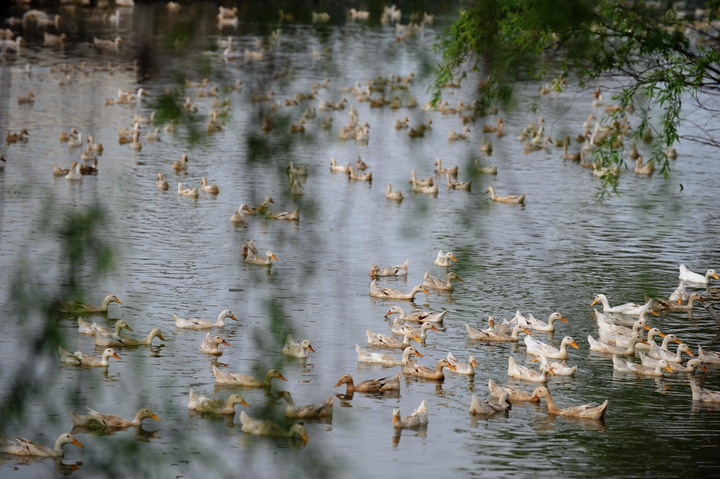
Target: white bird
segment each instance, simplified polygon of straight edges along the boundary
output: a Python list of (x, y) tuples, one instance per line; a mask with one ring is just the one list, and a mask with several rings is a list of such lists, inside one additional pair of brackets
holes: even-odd
[(714, 269), (708, 269), (704, 276), (689, 270), (687, 268), (684, 264), (679, 264), (679, 270), (680, 272), (678, 278), (679, 279), (688, 283), (692, 283), (705, 285), (709, 284), (709, 280), (711, 277), (715, 279), (720, 279), (720, 278)]
[(455, 357), (452, 352), (448, 352), (447, 357), (447, 361), (456, 369), (447, 369), (461, 375), (474, 376), (475, 374), (475, 367), (477, 367), (477, 363), (473, 355), (468, 355), (468, 363), (463, 363), (456, 358)]
[(603, 305), (603, 309), (605, 313), (618, 313), (628, 315), (640, 315), (647, 311), (651, 310), (653, 300), (649, 299), (645, 304), (640, 305), (633, 303), (627, 303), (611, 307), (607, 297), (602, 293), (597, 295), (591, 305), (592, 307), (599, 302)]
[(307, 358), (310, 352), (316, 353), (315, 351), (307, 339), (300, 341), (295, 341), (292, 337), (288, 337), (282, 351), (283, 355), (299, 358)]
[(469, 411), (471, 415), (483, 416), (487, 417), (510, 410), (512, 406), (509, 401), (510, 393), (506, 391), (504, 391), (499, 398), (497, 403), (491, 402), (489, 399), (484, 401), (479, 401), (475, 394), (472, 395)]
[(693, 380), (691, 380), (690, 383), (692, 393), (692, 397), (694, 401), (706, 402), (711, 403), (720, 403), (720, 391), (713, 391), (708, 389), (702, 388)]
[(451, 261), (454, 262), (458, 261), (452, 252), (448, 251), (444, 253), (441, 249), (432, 263), (438, 266), (445, 267), (452, 265)]
[(397, 408), (393, 410), (392, 421), (393, 425), (396, 429), (411, 428), (416, 428), (428, 425), (428, 413), (426, 400), (422, 400), (422, 401), (418, 408), (409, 415), (402, 417), (400, 416), (400, 412)]
[(554, 371), (549, 367), (545, 367), (540, 370), (534, 370), (518, 364), (517, 363), (513, 356), (509, 356), (508, 363), (508, 376), (533, 382), (547, 382), (547, 374), (554, 375)]
[(559, 349), (539, 341), (527, 334), (524, 339), (525, 344), (527, 348), (527, 353), (532, 355), (543, 356), (553, 359), (567, 359), (569, 356), (567, 349), (568, 345), (577, 349), (579, 348), (572, 337), (568, 336), (564, 337), (560, 345)]
[(225, 324), (224, 319), (229, 318), (238, 321), (238, 320), (230, 310), (227, 309), (220, 312), (215, 322), (210, 321), (197, 318), (182, 318), (173, 313), (173, 317), (176, 327), (186, 329), (192, 329), (196, 330), (203, 329), (208, 329), (214, 327), (222, 328)]
[(639, 375), (652, 376), (656, 376), (658, 377), (663, 375), (663, 371), (672, 372), (666, 360), (659, 360), (654, 366), (648, 366), (641, 364), (637, 364), (626, 360), (617, 355), (613, 355), (613, 369), (616, 371), (634, 373)]

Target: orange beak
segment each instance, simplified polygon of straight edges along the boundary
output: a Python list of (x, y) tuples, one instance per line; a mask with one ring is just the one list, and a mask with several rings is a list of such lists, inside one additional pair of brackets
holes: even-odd
[(155, 414), (150, 415), (152, 416), (148, 416), (152, 419), (159, 421), (161, 421), (161, 419)]
[(416, 335), (412, 337), (414, 338), (413, 339), (419, 343), (422, 343), (421, 339)]
[(119, 356), (115, 353), (113, 353), (112, 356), (114, 358), (119, 360), (122, 358)]
[(451, 255), (450, 258), (452, 260), (455, 262), (459, 262), (458, 261), (454, 255)]
[(593, 306), (598, 303), (598, 299), (595, 299), (591, 304), (590, 306)]
[(648, 332), (651, 328), (647, 325), (644, 325), (643, 328), (644, 330), (648, 330)]
[(707, 373), (709, 371), (707, 367), (704, 365), (700, 365), (700, 368), (702, 371)]
[(118, 298), (114, 298), (114, 300), (113, 301), (119, 304), (123, 304)]
[(656, 312), (657, 311), (652, 311), (651, 314), (655, 316), (659, 316), (657, 317), (661, 316), (660, 313)]
[(474, 359), (470, 361), (470, 363), (473, 367), (477, 367), (477, 363)]
[(234, 320), (238, 321), (238, 318), (236, 317), (232, 314), (231, 314), (227, 317), (229, 317)]
[(432, 325), (430, 329), (434, 330), (435, 331), (441, 331), (438, 328), (433, 325)]
[(423, 357), (423, 354), (419, 353), (421, 352), (415, 351), (415, 353), (413, 353), (419, 357)]
[(279, 377), (277, 378), (283, 381), (287, 381), (287, 380), (284, 376), (280, 375), (276, 376)]
[(420, 291), (426, 294), (427, 295), (431, 294), (430, 293), (427, 289), (423, 287)]
[(448, 363), (445, 367), (447, 367), (447, 368), (452, 370), (456, 370), (456, 367), (451, 364)]
[(720, 279), (720, 278), (717, 273), (715, 273), (712, 275), (714, 279)]
[(681, 345), (679, 344), (683, 344), (680, 340), (676, 338), (674, 341), (675, 343)]
[(309, 344), (307, 349), (312, 352), (315, 353), (315, 351), (311, 345), (310, 346)]
[(271, 258), (272, 260), (277, 261), (278, 261), (277, 257), (273, 254), (272, 253)]
[(223, 339), (223, 340), (220, 344), (227, 346), (230, 346), (228, 342), (227, 341)]
[(561, 316), (562, 317), (558, 318), (559, 321), (569, 323), (569, 321), (563, 317)]
[(243, 398), (240, 403), (241, 404), (246, 407), (251, 408), (251, 405), (248, 403), (247, 403)]
[(84, 447), (84, 445), (76, 439), (74, 437), (70, 444), (80, 447)]
[(579, 346), (575, 343), (577, 342), (573, 341), (569, 344), (571, 344), (571, 346), (575, 347), (573, 348), (579, 349)]
[(392, 314), (391, 310), (390, 312), (389, 310), (384, 316), (385, 318), (386, 316), (386, 318)]
[(658, 337), (659, 335), (662, 339), (663, 338), (667, 336), (663, 333), (662, 332), (658, 333)]
[(670, 367), (670, 366), (666, 364), (665, 368), (663, 368), (667, 371), (672, 373), (673, 371)]
[(695, 356), (689, 348), (688, 349), (687, 351), (686, 351), (689, 356), (693, 357)]

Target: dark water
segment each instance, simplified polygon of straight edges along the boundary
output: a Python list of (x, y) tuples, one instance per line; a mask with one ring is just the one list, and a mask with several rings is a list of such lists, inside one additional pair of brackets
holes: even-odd
[[(29, 129), (29, 142), (3, 146), (0, 250), (3, 334), (0, 338), (0, 391), (7, 398), (17, 371), (34, 370), (42, 380), (39, 393), (26, 398), (25, 415), (3, 418), (3, 432), (49, 443), (72, 426), (67, 413), (88, 407), (129, 417), (140, 407), (150, 407), (164, 420), (143, 427), (156, 433), (77, 434), (85, 449), (66, 448), (66, 462), (84, 461), (77, 474), (98, 474), (107, 451), (134, 446), (114, 469), (119, 475), (164, 476), (247, 471), (263, 477), (294, 473), (314, 475), (327, 466), (336, 476), (557, 476), (669, 476), (716, 473), (720, 409), (692, 403), (687, 374), (644, 379), (613, 373), (611, 358), (588, 352), (587, 335), (598, 336), (589, 304), (600, 291), (614, 304), (670, 294), (676, 286), (679, 262), (698, 272), (720, 265), (718, 202), (720, 191), (713, 149), (681, 142), (670, 179), (621, 173), (621, 195), (599, 205), (593, 198), (599, 180), (554, 149), (526, 154), (516, 137), (525, 125), (543, 115), (552, 138), (577, 135), (591, 108), (591, 89), (540, 96), (536, 84), (519, 85), (516, 108), (503, 113), (507, 137), (490, 135), (495, 152), (488, 159), (478, 151), (483, 123), (494, 123), (495, 117), (480, 118), (471, 128), (470, 141), (447, 142), (447, 131), (463, 129), (460, 117), (420, 109), (372, 108), (341, 89), (378, 76), (416, 74), (409, 90), (395, 93), (426, 105), (436, 55), (430, 47), (455, 10), (436, 5), (436, 21), (401, 43), (393, 26), (379, 24), (377, 10), (369, 24), (346, 22), (334, 3), (330, 25), (310, 24), (310, 9), (295, 9), (297, 23), (276, 24), (278, 6), (244, 6), (238, 27), (217, 30), (214, 6), (201, 4), (172, 16), (156, 4), (121, 10), (117, 27), (105, 17), (114, 11), (62, 10), (71, 34), (64, 49), (43, 47), (41, 30), (12, 28), (29, 40), (19, 55), (8, 53), (1, 68), (2, 130)], [(353, 345), (365, 343), (365, 329), (389, 332), (383, 316), (393, 303), (369, 299), (369, 265), (410, 263), (409, 276), (380, 282), (406, 291), (422, 281), (423, 273), (444, 274), (432, 261), (439, 250), (452, 250), (460, 261), (452, 268), (463, 280), (451, 295), (418, 295), (417, 306), (448, 311), (445, 331), (430, 334), (419, 362), (430, 365), (451, 351), (462, 360), (473, 353), (480, 363), (474, 381), (450, 373), (443, 385), (403, 378), (399, 398), (360, 395), (336, 403), (332, 422), (306, 422), (310, 440), (306, 446), (246, 435), (235, 421), (212, 420), (186, 412), (188, 389), (220, 398), (231, 390), (215, 387), (208, 357), (196, 350), (205, 333), (175, 329), (171, 314), (213, 319), (221, 309), (230, 308), (241, 320), (222, 329), (230, 345), (220, 360), (241, 374), (278, 363), (298, 404), (324, 401), (344, 372), (359, 380), (395, 374), (398, 369), (358, 364)], [(14, 307), (16, 271), (40, 294), (55, 292), (68, 261), (40, 222), (49, 215), (51, 226), (96, 203), (109, 213), (98, 235), (114, 247), (115, 269), (97, 276), (89, 265), (78, 272), (89, 300), (98, 303), (107, 292), (116, 293), (124, 305), (111, 305), (110, 319), (124, 318), (140, 337), (159, 326), (167, 338), (163, 348), (127, 350), (105, 373), (60, 365), (50, 346), (30, 354), (32, 340), (43, 320), (38, 312), (19, 318)], [(531, 366), (523, 347), (468, 342), (464, 324), (485, 324), (486, 316), (511, 317), (518, 309), (544, 319), (558, 309), (569, 321), (552, 336), (538, 332), (537, 339), (557, 345), (568, 334), (579, 343), (569, 362), (579, 368), (574, 378), (551, 378), (548, 384), (559, 406), (610, 400), (603, 423), (548, 416), (544, 405), (515, 405), (508, 416), (476, 421), (467, 412), (472, 392), (485, 399), (488, 378), (530, 390), (536, 385), (506, 377), (508, 355)], [(207, 76), (217, 86), (242, 80), (243, 90), (220, 93), (231, 105), (223, 131), (207, 137), (204, 129), (213, 98), (198, 98), (194, 87), (183, 91), (198, 107), (195, 139), (187, 122), (136, 151), (116, 142), (118, 128), (131, 128), (133, 115), (149, 116), (152, 102), (183, 79), (198, 81)], [(81, 152), (57, 141), (58, 133), (74, 127), (104, 144), (99, 175), (72, 182), (50, 176), (54, 162), (66, 168)], [(666, 314), (651, 323), (691, 345), (719, 351), (718, 324), (699, 307), (692, 320), (681, 314)], [(460, 167), (459, 179), (473, 181), (472, 192), (448, 191), (442, 181), (437, 199), (410, 192), (407, 182), (413, 168), (421, 178), (432, 174), (435, 157)], [(249, 218), (247, 226), (236, 228), (227, 220), (240, 203), (257, 204), (271, 194), (277, 211), (301, 208), (299, 224)], [(393, 433), (392, 408), (410, 413), (425, 398), (431, 415), (427, 432)], [(282, 336), (291, 325), (296, 338), (309, 338), (316, 351), (307, 361), (283, 360), (272, 333)], [(337, 140), (351, 104), (371, 127), (367, 146)], [(360, 154), (374, 174), (371, 185), (328, 172), (330, 157), (349, 163)], [(5, 456), (1, 476), (46, 477), (54, 471), (52, 461), (20, 463)], [(240, 246), (250, 238), (280, 259), (270, 271), (241, 262)], [(345, 110), (320, 112), (301, 135), (288, 132), (308, 106), (348, 98)], [(182, 198), (175, 194), (176, 181), (196, 186), (203, 175), (222, 189), (218, 197)], [(259, 390), (240, 391), (258, 416), (267, 404), (272, 417), (280, 422), (284, 404)], [(290, 196), (284, 167), (291, 161), (310, 165), (303, 197)], [(141, 86), (148, 92), (149, 102), (139, 107), (103, 104), (119, 90)], [(93, 339), (77, 335), (73, 318), (58, 322), (68, 350), (94, 351)], [(432, 118), (432, 130), (417, 140), (394, 128), (395, 121), (407, 115), (412, 126)], [(492, 203), (483, 192), (490, 184), (501, 194), (526, 192), (525, 207)], [(119, 51), (98, 52), (84, 44), (93, 37), (123, 37)], [(284, 107), (283, 102), (329, 78), (315, 100)], [(85, 61), (87, 73), (74, 73), (61, 85), (55, 67)], [(230, 35), (240, 56), (226, 62), (215, 42)], [(451, 105), (470, 100), (468, 85), (445, 93)], [(176, 176), (170, 165), (186, 151), (190, 158), (188, 174)], [(254, 49), (258, 37), (267, 51), (262, 60), (244, 59), (243, 49)], [(697, 377), (709, 389), (720, 389), (717, 368)], [(400, 205), (383, 198), (388, 182), (407, 197)], [(497, 177), (475, 174), (475, 160), (499, 167)], [(157, 192), (153, 180), (159, 170), (170, 180), (170, 191)], [(271, 88), (280, 107), (251, 101)], [(268, 113), (275, 117), (277, 128), (266, 136), (259, 127)], [(33, 105), (16, 104), (31, 89), (37, 97)], [(141, 73), (122, 68), (140, 57)], [(271, 31), (280, 28), (279, 43), (267, 45)], [(319, 128), (326, 117), (334, 119), (329, 132)], [(112, 61), (113, 72), (91, 70)], [(89, 318), (110, 325), (101, 315)]]

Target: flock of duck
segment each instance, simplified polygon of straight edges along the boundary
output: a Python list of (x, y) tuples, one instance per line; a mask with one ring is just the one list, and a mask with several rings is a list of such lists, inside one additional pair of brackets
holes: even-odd
[[(650, 326), (648, 316), (661, 310), (691, 312), (696, 303), (705, 300), (699, 292), (688, 293), (686, 288), (707, 287), (711, 279), (720, 279), (712, 269), (702, 276), (680, 265), (680, 286), (666, 299), (652, 299), (641, 305), (631, 303), (611, 307), (607, 297), (599, 293), (592, 304), (601, 303), (603, 311), (595, 311), (598, 340), (589, 335), (590, 350), (610, 356), (617, 372), (649, 376), (706, 370), (706, 366), (720, 364), (720, 354), (697, 347), (697, 356), (683, 364), (684, 355), (695, 355), (678, 337)], [(473, 394), (467, 407), (469, 414), (485, 418), (508, 413), (513, 403), (545, 401), (548, 414), (570, 417), (601, 420), (607, 412), (608, 402), (561, 407), (555, 403), (547, 384), (549, 375), (574, 375), (578, 366), (569, 366), (570, 348), (580, 348), (571, 336), (564, 337), (557, 348), (536, 338), (537, 333), (553, 333), (557, 323), (568, 322), (558, 311), (551, 314), (546, 321), (518, 312), (513, 318), (500, 321), (491, 316), (485, 329), (465, 324), (466, 337), (477, 344), (524, 343), (526, 353), (541, 365), (536, 369), (519, 364), (515, 356), (508, 356), (507, 376), (540, 386), (529, 391), (488, 381), (488, 400)], [(401, 368), (395, 374), (357, 381), (348, 373), (342, 374), (334, 387), (347, 387), (343, 398), (352, 398), (354, 393), (399, 394), (401, 375), (440, 383), (447, 373), (475, 376), (478, 360), (471, 354), (465, 363), (450, 351), (430, 367), (417, 361), (424, 355), (411, 341), (425, 345), (431, 333), (445, 330), (446, 311), (409, 310), (394, 303), (383, 317), (395, 317), (386, 332), (366, 330), (366, 347), (355, 345), (358, 362)], [(96, 307), (74, 303), (61, 305), (60, 312), (77, 316), (78, 334), (92, 335), (103, 354), (94, 355), (59, 347), (60, 362), (79, 367), (109, 368), (112, 359), (121, 360), (120, 350), (167, 340), (161, 330), (155, 327), (142, 339), (124, 334), (134, 329), (124, 320), (117, 320), (112, 328), (82, 318), (88, 315), (104, 315), (112, 303), (123, 304), (115, 295), (110, 294)], [(391, 302), (413, 301), (416, 295), (452, 291), (462, 279), (451, 268), (459, 259), (450, 251), (439, 251), (433, 263), (445, 272), (440, 278), (426, 271), (422, 282), (406, 292), (381, 285), (383, 278), (408, 275), (409, 261), (394, 266), (371, 265), (369, 297)], [(80, 158), (65, 169), (55, 164), (53, 174), (73, 181), (98, 173), (98, 158), (103, 152), (102, 144), (74, 129), (60, 134), (59, 140), (72, 148), (83, 148)], [(222, 310), (215, 321), (172, 315), (176, 328), (207, 332), (204, 337), (198, 337), (198, 351), (218, 359), (229, 344), (219, 332), (228, 320), (239, 320), (230, 310)], [(87, 414), (69, 413), (75, 427), (111, 431), (140, 426), (145, 419), (161, 420), (154, 411), (142, 407), (131, 420), (87, 408)], [(407, 88), (413, 76), (375, 79), (347, 90), (359, 101), (371, 101), (373, 107), (398, 107), (398, 96), (386, 101), (384, 92)], [(217, 384), (248, 388), (272, 389), (273, 381), (288, 381), (281, 371), (272, 368), (262, 377), (234, 372), (215, 360), (210, 368)], [(441, 158), (435, 158), (434, 175), (421, 180), (412, 169), (409, 180), (412, 193), (438, 195), (438, 177), (445, 177), (448, 189), (471, 191), (471, 183), (458, 181), (458, 166), (444, 166)], [(83, 446), (72, 434), (62, 433), (52, 448), (23, 439), (1, 441), (0, 452), (22, 456), (62, 457), (65, 444)], [(205, 414), (235, 416), (237, 407), (251, 407), (240, 394), (234, 393), (225, 398), (213, 398), (189, 389), (187, 408)], [(239, 415), (243, 431), (250, 434), (280, 436), (307, 442), (308, 435), (301, 421), (286, 427), (266, 420), (254, 419), (242, 408)], [(272, 212), (273, 197), (267, 196), (259, 206), (240, 205), (229, 220), (239, 227), (254, 216), (275, 220), (300, 221), (300, 210)], [(289, 390), (277, 392), (286, 403), (285, 416), (292, 419), (332, 417), (335, 394), (320, 404), (296, 405)], [(140, 151), (143, 141), (155, 141), (159, 130), (142, 131), (154, 118), (135, 115), (131, 127), (118, 132), (118, 142)], [(429, 423), (429, 405), (424, 399), (415, 411), (404, 416), (395, 408), (390, 419), (395, 429), (422, 429)], [(360, 144), (369, 141), (369, 123), (360, 123), (356, 108), (349, 106), (349, 121), (341, 130), (340, 141), (353, 140)], [(368, 165), (358, 156), (353, 164), (339, 165), (335, 157), (330, 160), (330, 172), (347, 175), (351, 181), (373, 181)], [(530, 151), (545, 149), (551, 144), (542, 120), (527, 127), (519, 137)], [(279, 260), (271, 250), (259, 255), (253, 240), (244, 243), (241, 254), (246, 263), (267, 267)], [(347, 100), (309, 107), (291, 131), (298, 134), (321, 111), (344, 110)], [(296, 340), (288, 337), (281, 354), (303, 359), (316, 352), (309, 339)], [(178, 196), (219, 195), (220, 188), (203, 177), (200, 186), (188, 188), (180, 181), (177, 185)], [(228, 104), (216, 100), (208, 116), (208, 135), (222, 130)], [(308, 176), (308, 166), (291, 164), (287, 167), (292, 195), (301, 195), (303, 181)], [(142, 89), (118, 92), (118, 97), (105, 100), (108, 105), (122, 104), (141, 105), (147, 93)], [(396, 130), (408, 130), (409, 137), (421, 137), (432, 128), (432, 120), (411, 127), (406, 117), (397, 121)], [(720, 391), (706, 390), (690, 379), (693, 401), (720, 402)], [(237, 25), (237, 10), (220, 7), (218, 22), (220, 28)], [(494, 202), (524, 204), (525, 194), (498, 196), (491, 185), (486, 191)], [(219, 89), (202, 82), (187, 85), (197, 91), (197, 96), (216, 96)], [(462, 115), (471, 109), (460, 103), (456, 109), (442, 102), (436, 109), (442, 113)], [(39, 24), (52, 18), (32, 9), (21, 21)], [(177, 175), (187, 171), (190, 160), (186, 153), (170, 166)], [(28, 142), (28, 130), (8, 132), (7, 143)], [(486, 125), (482, 132), (505, 136), (502, 117), (493, 125)], [(449, 131), (448, 141), (466, 141), (471, 133), (468, 126), (460, 132)], [(163, 172), (157, 172), (155, 187), (162, 192), (171, 188)], [(386, 199), (403, 202), (404, 194), (387, 184)], [(119, 49), (120, 37), (108, 43), (95, 39), (96, 48)], [(3, 41), (3, 52), (20, 48), (21, 38)], [(478, 173), (496, 175), (497, 167), (476, 164)], [(479, 149), (490, 157), (492, 146), (484, 135)], [(394, 6), (384, 13), (391, 22), (400, 15)], [(318, 85), (302, 100), (313, 99), (318, 90), (328, 85)], [(198, 111), (189, 97), (182, 107), (189, 111)], [(273, 122), (269, 117), (260, 128), (270, 132)], [(354, 11), (349, 15), (358, 20), (365, 18), (365, 12)], [(254, 101), (275, 101), (271, 91), (266, 98), (254, 97)], [(18, 102), (32, 103), (35, 96), (31, 93)], [(224, 54), (227, 59), (232, 48), (232, 36)], [(286, 100), (285, 106), (297, 105), (298, 98)], [(603, 135), (603, 130), (595, 124), (595, 135)], [(228, 90), (239, 91), (241, 83), (234, 84)], [(65, 41), (49, 37), (48, 44)], [(408, 26), (397, 30), (408, 36)], [(679, 345), (674, 352), (669, 349), (672, 342)], [(398, 351), (398, 355), (386, 354), (383, 350)], [(314, 21), (328, 21), (320, 14)], [(410, 100), (403, 107), (414, 108)], [(662, 344), (655, 343), (657, 337), (663, 338)], [(172, 133), (172, 123), (164, 131)], [(590, 136), (584, 143), (592, 145)]]

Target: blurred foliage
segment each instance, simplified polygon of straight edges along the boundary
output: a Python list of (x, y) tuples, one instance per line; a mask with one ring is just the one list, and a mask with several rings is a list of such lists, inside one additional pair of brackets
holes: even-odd
[[(597, 168), (624, 167), (628, 142), (642, 139), (651, 141), (653, 153), (650, 159), (667, 176), (671, 167), (665, 151), (679, 140), (678, 127), (681, 121), (682, 101), (690, 95), (698, 107), (704, 108), (702, 94), (713, 94), (720, 90), (720, 75), (717, 30), (711, 25), (720, 13), (718, 1), (682, 3), (689, 11), (676, 10), (676, 2), (560, 0), (475, 0), (462, 10), (457, 21), (448, 28), (436, 47), (444, 55), (433, 85), (434, 102), (439, 102), (444, 85), (471, 73), (481, 77), (476, 90), (478, 112), (483, 113), (498, 105), (510, 105), (513, 84), (520, 80), (544, 80), (550, 75), (556, 75), (551, 84), (552, 90), (561, 91), (567, 81), (574, 80), (583, 88), (587, 81), (612, 78), (620, 82), (620, 91), (613, 96), (618, 108), (599, 120), (612, 131), (595, 149), (594, 155)], [(720, 147), (720, 141), (709, 132), (700, 131), (684, 138)], [(600, 197), (617, 191), (617, 174), (604, 175)], [(614, 126), (627, 124), (629, 114), (635, 115), (638, 123), (630, 134), (620, 133)]]

